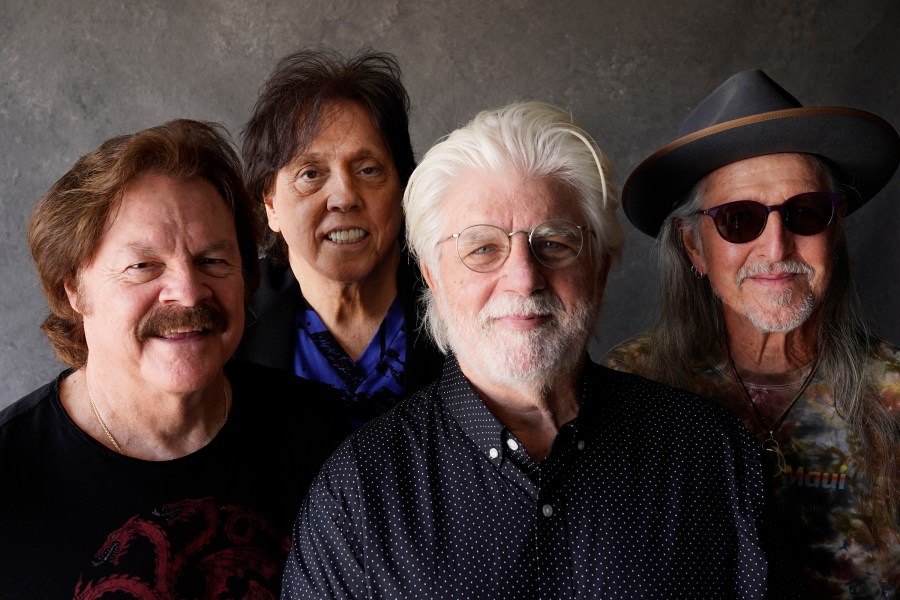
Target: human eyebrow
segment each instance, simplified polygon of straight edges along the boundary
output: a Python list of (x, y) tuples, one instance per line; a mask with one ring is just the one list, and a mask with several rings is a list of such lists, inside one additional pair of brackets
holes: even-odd
[[(380, 160), (390, 155), (387, 149), (378, 148), (367, 146), (362, 146), (352, 150), (345, 154), (342, 160), (348, 162), (355, 162), (371, 158)], [(307, 163), (314, 163), (327, 162), (334, 157), (334, 152), (301, 152), (290, 162), (297, 167), (299, 167)]]
[(207, 256), (207, 255), (233, 251), (236, 249), (236, 243), (232, 240), (218, 240), (220, 241), (212, 242), (200, 248), (195, 254), (197, 256)]
[(158, 251), (151, 247), (141, 244), (125, 244), (119, 254), (126, 254), (130, 257), (143, 257), (154, 256), (158, 254)]

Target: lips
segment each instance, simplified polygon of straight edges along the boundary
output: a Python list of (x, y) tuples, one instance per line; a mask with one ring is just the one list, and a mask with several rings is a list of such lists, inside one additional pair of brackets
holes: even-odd
[(351, 228), (347, 229), (341, 229), (332, 231), (326, 234), (325, 238), (334, 243), (341, 244), (351, 244), (356, 243), (368, 236), (368, 232), (359, 228)]
[(751, 279), (759, 281), (775, 281), (786, 280), (794, 277), (796, 274), (792, 273), (776, 272), (765, 274), (751, 277)]
[(760, 263), (752, 265), (748, 265), (741, 268), (736, 275), (736, 281), (738, 286), (748, 279), (761, 283), (777, 282), (782, 281), (791, 281), (797, 275), (803, 275), (811, 280), (814, 272), (812, 268), (808, 264), (795, 260), (786, 260), (776, 263)]

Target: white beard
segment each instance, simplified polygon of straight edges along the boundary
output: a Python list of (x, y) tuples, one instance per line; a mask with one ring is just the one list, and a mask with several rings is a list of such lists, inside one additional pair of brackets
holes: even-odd
[[(492, 299), (475, 315), (448, 307), (442, 296), (437, 299), (447, 342), (458, 358), (470, 371), (474, 371), (491, 381), (508, 385), (526, 382), (539, 385), (548, 385), (561, 375), (568, 374), (574, 365), (581, 359), (596, 318), (595, 302), (589, 300), (575, 306), (571, 314), (567, 314), (561, 299), (547, 292), (540, 292), (526, 298), (508, 295)], [(526, 331), (508, 329), (496, 324), (496, 318), (519, 315), (535, 315), (550, 316), (549, 320), (540, 327)]]
[(776, 263), (761, 263), (748, 267), (741, 267), (736, 276), (737, 285), (741, 286), (744, 280), (755, 275), (766, 274), (776, 270), (808, 276), (809, 289), (805, 290), (800, 298), (796, 298), (792, 290), (787, 290), (766, 294), (766, 307), (744, 301), (742, 312), (758, 330), (769, 333), (793, 331), (803, 325), (811, 315), (815, 307), (814, 297), (812, 287), (814, 271), (809, 265), (798, 261), (789, 260)]

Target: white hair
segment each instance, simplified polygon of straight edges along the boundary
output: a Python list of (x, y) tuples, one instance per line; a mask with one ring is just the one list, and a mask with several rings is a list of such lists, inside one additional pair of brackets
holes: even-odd
[[(438, 245), (446, 236), (446, 213), (454, 207), (445, 206), (443, 201), (449, 189), (468, 173), (516, 173), (527, 179), (550, 180), (570, 191), (580, 206), (588, 225), (587, 249), (598, 270), (620, 256), (624, 238), (616, 213), (619, 203), (616, 190), (611, 183), (611, 165), (589, 134), (576, 124), (569, 113), (552, 105), (538, 102), (524, 102), (478, 113), (469, 123), (453, 132), (429, 150), (411, 176), (403, 197), (408, 245), (413, 255), (433, 273), (438, 273)], [(425, 323), (441, 350), (447, 351), (446, 337), (437, 317), (431, 292), (427, 289), (422, 299), (425, 309)]]

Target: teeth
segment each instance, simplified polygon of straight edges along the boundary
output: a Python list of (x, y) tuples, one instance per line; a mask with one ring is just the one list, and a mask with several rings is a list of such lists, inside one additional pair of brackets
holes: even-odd
[(351, 229), (334, 231), (329, 233), (326, 237), (331, 241), (336, 243), (343, 244), (356, 243), (368, 234), (364, 230), (357, 228), (353, 228)]
[(178, 328), (165, 331), (162, 335), (165, 337), (174, 335), (194, 333), (201, 330), (194, 328), (185, 328)]

